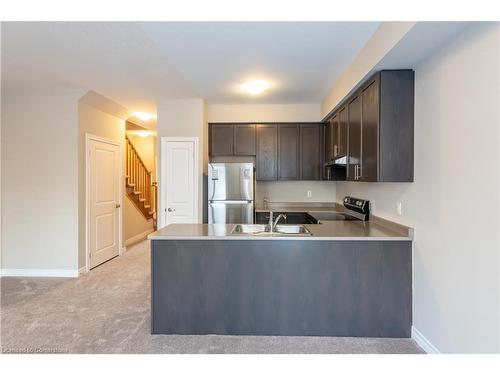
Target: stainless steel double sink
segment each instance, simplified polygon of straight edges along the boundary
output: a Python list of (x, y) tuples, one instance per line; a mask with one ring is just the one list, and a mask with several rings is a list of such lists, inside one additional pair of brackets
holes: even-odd
[(272, 231), (270, 225), (258, 224), (238, 224), (233, 227), (231, 234), (234, 235), (243, 235), (266, 236), (310, 236), (313, 234), (303, 225), (285, 225), (287, 224), (276, 225)]

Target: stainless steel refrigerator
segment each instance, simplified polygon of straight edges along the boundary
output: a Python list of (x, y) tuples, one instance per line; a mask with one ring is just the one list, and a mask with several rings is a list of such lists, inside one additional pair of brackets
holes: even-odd
[(252, 163), (210, 163), (208, 166), (208, 221), (211, 224), (226, 223), (253, 223), (254, 217), (254, 167)]

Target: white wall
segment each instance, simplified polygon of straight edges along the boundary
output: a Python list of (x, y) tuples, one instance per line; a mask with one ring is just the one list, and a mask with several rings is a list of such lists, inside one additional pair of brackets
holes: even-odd
[[(224, 105), (218, 104), (208, 105), (208, 122), (316, 122), (321, 120), (321, 108), (320, 103), (298, 103), (296, 104), (274, 104), (252, 105)], [(256, 204), (260, 206), (264, 197), (268, 197), (273, 202), (333, 202), (335, 199), (335, 183), (328, 181), (278, 181), (268, 182), (258, 181), (256, 185)], [(306, 191), (312, 191), (312, 197), (308, 199)]]
[[(347, 194), (367, 198), (374, 202), (374, 214), (411, 226), (415, 228), (414, 255), (414, 325), (439, 351), (447, 353), (500, 352), (500, 325), (499, 234), (499, 123), (499, 74), (499, 25), (483, 24), (468, 29), (445, 47), (416, 67), (415, 110), (415, 183), (337, 183), (337, 201)], [(400, 218), (395, 211), (397, 201), (402, 201), (403, 214)]]
[[(158, 111), (157, 120), (157, 136), (158, 141), (157, 145), (158, 155), (159, 193), (159, 202), (161, 208), (161, 202), (165, 200), (160, 193), (162, 191), (161, 170), (162, 166), (161, 153), (161, 137), (199, 137), (199, 156), (198, 160), (199, 166), (199, 177), (198, 181), (199, 201), (198, 206), (200, 222), (202, 218), (203, 190), (202, 180), (204, 169), (206, 172), (207, 157), (208, 153), (206, 132), (206, 120), (205, 115), (206, 111), (205, 104), (203, 99), (182, 99), (176, 100), (166, 99), (162, 100), (160, 99), (157, 104)], [(164, 214), (159, 211), (159, 215)]]
[(342, 74), (337, 80), (329, 93), (323, 101), (321, 105), (321, 113), (322, 117), (326, 116), (346, 95), (350, 91), (364, 78), (369, 75), (372, 70), (397, 44), (416, 24), (415, 22), (383, 22), (346, 70)]
[(298, 103), (296, 104), (288, 104), (234, 105), (214, 104), (208, 105), (208, 122), (296, 122), (321, 121), (320, 103)]
[[(108, 113), (95, 106), (100, 106), (99, 100), (91, 101), (87, 101), (87, 95), (78, 103), (78, 175), (79, 197), (79, 246), (78, 250), (79, 258), (79, 268), (85, 267), (85, 261), (86, 251), (85, 247), (86, 239), (86, 184), (85, 175), (86, 171), (85, 166), (85, 140), (86, 134), (88, 134), (108, 139), (123, 145), (125, 134), (125, 121), (116, 115)], [(102, 98), (101, 102), (109, 102), (107, 98)], [(92, 105), (87, 104), (92, 102)]]
[(81, 90), (53, 89), (43, 90), (6, 90), (2, 92), (2, 137), (1, 141), (2, 185), (2, 266), (4, 270), (26, 269), (31, 270), (58, 270), (73, 272), (77, 271), (78, 225), (78, 176), (77, 143), (78, 99), (85, 93)]

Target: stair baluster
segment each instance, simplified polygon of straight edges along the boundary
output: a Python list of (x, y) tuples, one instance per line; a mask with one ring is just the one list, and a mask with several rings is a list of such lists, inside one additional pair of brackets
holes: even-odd
[(153, 181), (153, 175), (152, 171), (149, 171), (129, 138), (126, 135), (126, 187), (127, 193), (136, 206), (147, 219), (153, 219), (156, 229), (156, 216), (157, 194), (157, 183)]

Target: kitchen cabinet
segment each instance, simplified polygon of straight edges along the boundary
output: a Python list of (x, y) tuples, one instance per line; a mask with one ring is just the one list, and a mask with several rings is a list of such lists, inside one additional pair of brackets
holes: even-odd
[(256, 162), (257, 180), (276, 180), (278, 176), (278, 132), (277, 125), (273, 124), (256, 125), (257, 131), (257, 149)]
[(347, 180), (352, 181), (358, 181), (359, 170), (361, 166), (361, 99), (360, 95), (356, 95), (348, 102), (348, 128), (349, 134), (347, 166)]
[(241, 156), (249, 156), (256, 155), (256, 126), (252, 124), (238, 124), (234, 126), (234, 155)]
[(210, 156), (252, 156), (256, 155), (256, 126), (253, 124), (209, 124), (209, 130)]
[(325, 125), (324, 135), (324, 139), (325, 147), (324, 145), (325, 154), (324, 158), (325, 162), (331, 161), (334, 157), (334, 134), (333, 136), (335, 125), (338, 119), (338, 115), (336, 113)]
[(210, 155), (215, 156), (232, 156), (234, 151), (234, 126), (231, 124), (211, 124), (209, 133), (210, 143)]
[(378, 148), (379, 144), (378, 123), (378, 110), (379, 106), (378, 99), (378, 79), (375, 79), (368, 84), (368, 86), (361, 91), (361, 98), (362, 106), (361, 115), (362, 130), (361, 147), (362, 151), (361, 156), (361, 163), (358, 169), (358, 179), (365, 181), (372, 182), (377, 181), (378, 171)]
[(300, 156), (299, 152), (300, 133), (299, 126), (294, 124), (282, 124), (278, 126), (278, 180), (299, 180), (299, 170)]
[(321, 127), (316, 124), (304, 124), (300, 126), (300, 180), (320, 180), (321, 162), (321, 149), (319, 146), (321, 143)]
[[(279, 224), (317, 224), (318, 220), (306, 212), (286, 212), (287, 219), (280, 219)], [(255, 224), (268, 224), (269, 222), (270, 212), (260, 211), (255, 213)], [(273, 212), (273, 218), (278, 217), (282, 212)]]
[(323, 161), (323, 134), (322, 123), (298, 123), (254, 124), (242, 123), (230, 124), (210, 123), (209, 128), (209, 156), (217, 157), (220, 162), (222, 156), (255, 156), (256, 174), (256, 180), (321, 180), (321, 168)]
[(337, 134), (338, 132), (337, 141), (337, 145), (335, 157), (339, 157), (347, 155), (347, 110), (345, 106), (339, 110), (338, 115), (338, 119), (337, 128), (338, 126)]
[[(414, 164), (414, 72), (410, 70), (382, 70), (363, 82), (356, 91), (343, 100), (339, 106), (333, 110), (328, 120), (332, 125), (332, 152), (337, 158), (347, 153), (347, 170), (346, 179), (352, 181), (377, 182), (413, 182)], [(328, 141), (325, 136), (325, 151), (328, 146)]]

